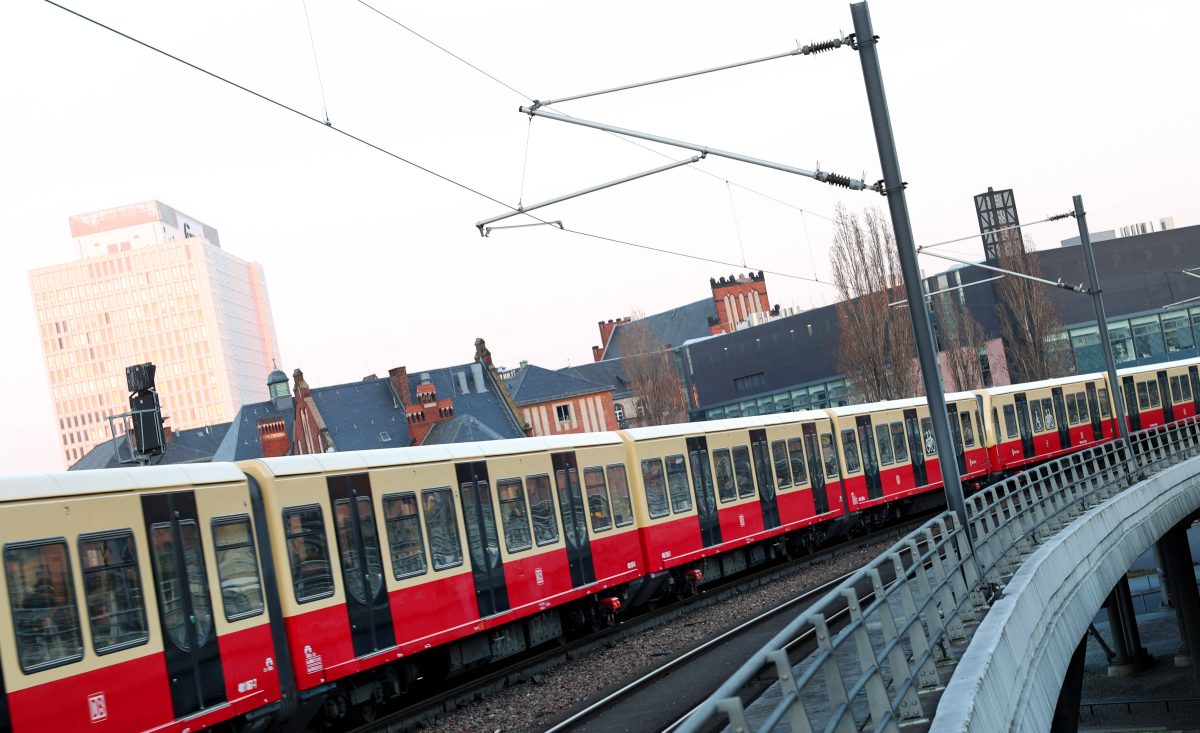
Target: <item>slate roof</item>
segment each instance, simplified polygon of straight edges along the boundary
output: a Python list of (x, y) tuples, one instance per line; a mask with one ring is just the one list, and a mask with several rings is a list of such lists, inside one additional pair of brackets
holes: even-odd
[(507, 437), (523, 437), (523, 432), (521, 436), (504, 436), (484, 424), (472, 415), (454, 417), (447, 421), (435, 424), (428, 433), (421, 445), (436, 445), (452, 443), (497, 440)]
[[(165, 465), (210, 462), (221, 440), (230, 428), (230, 422), (217, 425), (187, 430), (176, 434), (173, 441), (165, 444), (163, 453), (151, 460), (151, 465)], [(113, 468), (132, 464), (120, 462), (120, 458), (131, 458), (125, 450), (121, 450), (121, 456), (116, 455), (118, 446), (124, 448), (125, 442), (109, 440), (96, 446), (71, 466), (68, 470), (81, 470)]]
[(562, 368), (557, 372), (612, 387), (614, 400), (629, 397), (632, 393), (628, 378), (625, 373), (623, 359), (617, 358)]
[(515, 374), (506, 381), (506, 387), (517, 405), (522, 406), (591, 393), (609, 390), (608, 386), (591, 380), (565, 373), (553, 371), (534, 365), (525, 365), (516, 370)]
[(290, 409), (279, 412), (271, 401), (242, 405), (232, 424), (213, 457), (213, 461), (236, 461), (262, 457), (262, 453), (257, 426), (258, 419), (269, 416), (283, 419), (289, 436), (293, 435), (294, 410)]
[[(715, 301), (711, 297), (643, 318), (658, 338), (659, 343), (663, 346), (677, 347), (692, 339), (710, 335), (709, 318), (716, 319), (717, 315)], [(617, 326), (613, 331), (603, 357), (605, 361), (625, 356), (624, 346), (625, 336), (631, 323), (624, 323)]]
[[(420, 374), (429, 373), (431, 383), (436, 387), (439, 399), (452, 398), (456, 417), (472, 416), (481, 425), (492, 431), (500, 438), (526, 437), (485, 368), (483, 370), (486, 391), (480, 392), (475, 382), (471, 363), (424, 371), (409, 370), (410, 389), (414, 392), (409, 396), (415, 401), (415, 389), (420, 383)], [(460, 380), (455, 376), (459, 372), (465, 375), (467, 390), (463, 391)]]

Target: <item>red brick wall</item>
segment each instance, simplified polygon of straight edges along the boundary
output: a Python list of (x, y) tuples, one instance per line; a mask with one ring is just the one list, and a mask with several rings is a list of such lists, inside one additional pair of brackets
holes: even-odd
[(710, 285), (719, 323), (710, 325), (710, 331), (713, 335), (733, 331), (738, 322), (746, 319), (750, 313), (756, 311), (767, 312), (771, 310), (763, 272), (746, 274), (727, 278), (710, 279)]
[[(611, 431), (617, 429), (611, 389), (568, 398), (524, 405), (520, 407), (522, 417), (531, 427), (535, 436), (591, 432)], [(568, 405), (571, 419), (565, 422), (558, 421), (556, 408), (562, 405)]]

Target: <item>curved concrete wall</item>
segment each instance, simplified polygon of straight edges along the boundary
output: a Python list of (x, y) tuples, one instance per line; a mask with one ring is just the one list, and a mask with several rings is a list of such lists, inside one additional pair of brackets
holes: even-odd
[(1113, 587), (1134, 561), (1177, 523), (1200, 507), (1200, 456), (1171, 467), (1121, 493), (1080, 516), (1025, 560), (980, 624), (941, 699), (930, 730), (936, 732), (1048, 731), (1069, 660), (1091, 621)]

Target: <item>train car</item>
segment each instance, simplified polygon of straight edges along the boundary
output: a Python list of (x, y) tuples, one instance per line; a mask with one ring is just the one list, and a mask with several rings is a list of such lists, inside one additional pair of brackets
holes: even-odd
[(257, 551), (258, 524), (247, 479), (232, 463), (90, 471), (0, 478), (0, 535), (3, 539), (5, 569), (0, 620), (0, 662), (6, 702), (0, 729), (16, 731), (194, 731), (237, 718), (242, 730), (266, 723), (280, 706), (280, 664), (272, 635), (272, 614)]
[(982, 391), (991, 414), (989, 443), (992, 447), (990, 461), (997, 472), (1012, 472), (1030, 464), (1054, 458), (1070, 451), (1114, 438), (1115, 429), (1111, 399), (1105, 374), (1095, 373), (1028, 383), (988, 388)]
[(1154, 427), (1176, 421), (1195, 417), (1200, 409), (1200, 359), (1188, 359), (1177, 361), (1119, 369), (1117, 374), (1122, 386), (1122, 391), (1129, 429), (1135, 431)]
[(278, 568), (282, 612), (298, 688), (305, 699), (323, 699), (325, 718), (334, 721), (352, 710), (400, 694), (418, 674), (446, 674), (514, 654), (563, 635), (563, 623), (595, 623), (620, 606), (619, 592), (610, 589), (629, 583), (644, 572), (622, 441), (614, 432), (576, 435), (266, 459), (241, 465), (261, 489), (272, 530), (271, 553)]
[[(628, 464), (633, 475), (635, 513), (639, 516), (647, 572), (655, 573), (696, 563), (704, 579), (711, 580), (766, 558), (760, 549), (748, 556), (740, 552), (722, 557), (719, 563), (706, 563), (702, 560), (838, 517), (845, 512), (830, 421), (822, 411), (809, 411), (630, 429), (620, 433), (628, 444)], [(804, 537), (816, 541), (821, 533), (813, 532)]]
[[(868, 512), (882, 520), (897, 509), (890, 504), (942, 486), (942, 474), (927, 403), (923, 397), (833, 408), (827, 410), (835, 426), (849, 512)], [(990, 472), (981, 413), (982, 407), (977, 395), (967, 392), (947, 394), (947, 409), (960, 475), (964, 481), (977, 481)]]

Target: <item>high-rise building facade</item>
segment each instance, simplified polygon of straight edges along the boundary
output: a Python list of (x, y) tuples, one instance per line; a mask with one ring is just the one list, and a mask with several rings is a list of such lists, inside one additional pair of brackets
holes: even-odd
[(266, 399), (266, 379), (279, 353), (262, 266), (222, 251), (216, 230), (156, 200), (69, 217), (77, 254), (75, 261), (33, 270), (29, 274), (65, 464), (69, 466), (100, 442), (112, 438), (107, 417), (129, 410), (125, 367), (150, 360), (157, 365), (157, 386), (167, 427), (177, 430), (232, 420), (241, 404)]

